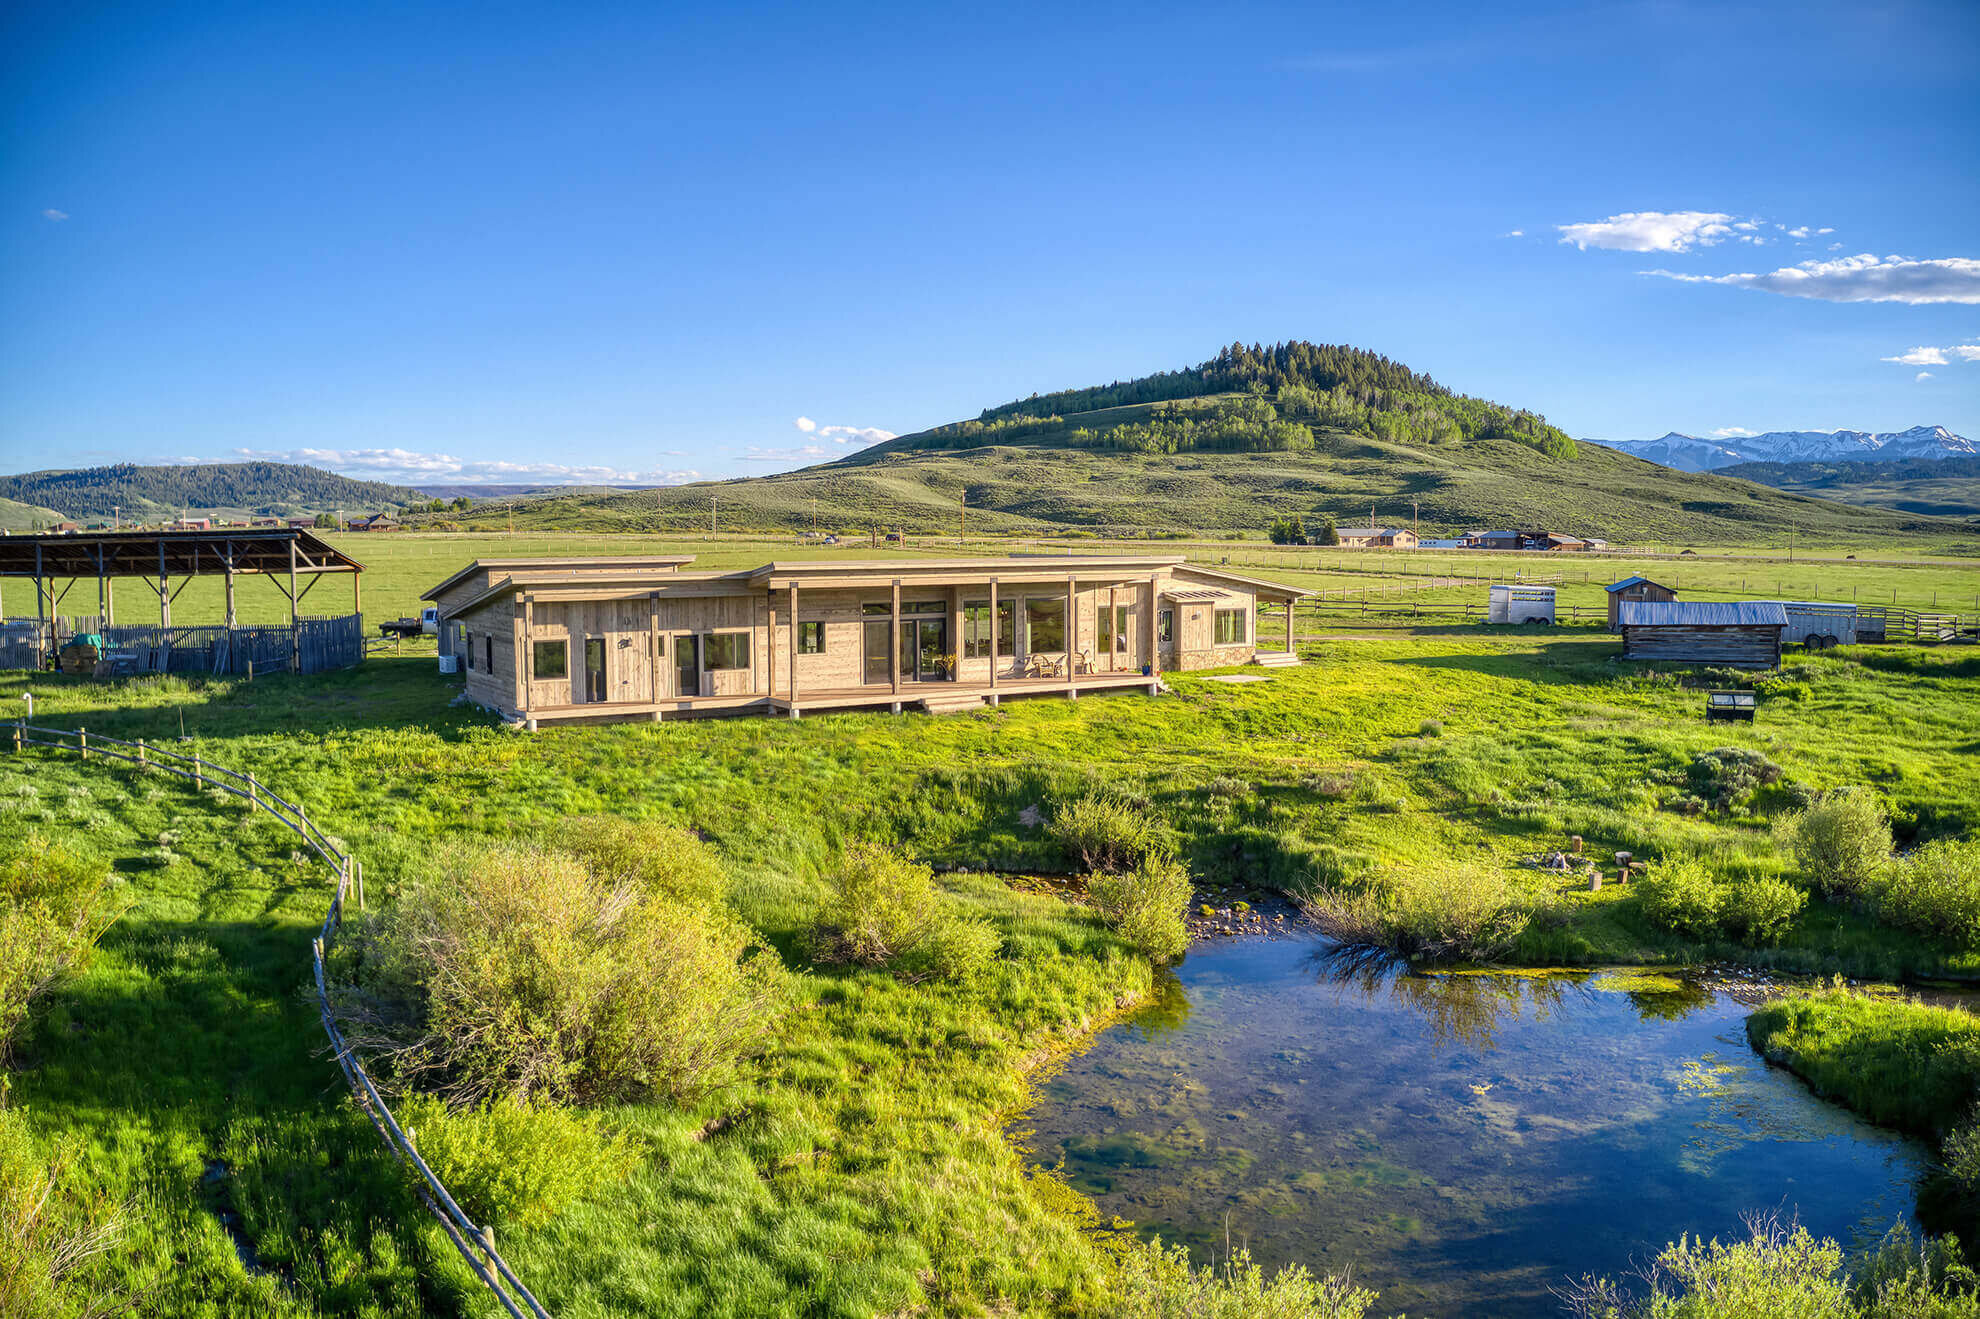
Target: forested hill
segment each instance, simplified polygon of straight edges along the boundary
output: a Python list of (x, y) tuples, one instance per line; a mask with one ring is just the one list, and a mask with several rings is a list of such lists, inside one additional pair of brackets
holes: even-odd
[(75, 519), (110, 518), (114, 506), (122, 518), (151, 520), (166, 515), (227, 511), (295, 515), (342, 510), (352, 513), (385, 510), (425, 499), (417, 491), (404, 487), (352, 479), (313, 467), (265, 462), (142, 466), (125, 464), (66, 471), (45, 471), (0, 477), (0, 498), (46, 507)]
[(1266, 346), (1234, 344), (1200, 365), (1101, 386), (1040, 395), (985, 409), (977, 418), (898, 438), (848, 459), (856, 463), (914, 450), (973, 448), (988, 444), (1024, 444), (1148, 453), (1225, 452), (1308, 452), (1325, 447), (1330, 434), (1349, 434), (1414, 445), (1447, 445), (1477, 440), (1508, 439), (1565, 462), (1578, 456), (1576, 442), (1537, 413), (1462, 395), (1387, 357), (1350, 346), (1293, 341)]

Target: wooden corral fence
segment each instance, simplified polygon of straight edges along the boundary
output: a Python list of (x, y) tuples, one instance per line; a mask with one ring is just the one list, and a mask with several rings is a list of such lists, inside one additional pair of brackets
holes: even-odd
[(196, 673), (240, 675), (289, 671), (293, 656), (303, 674), (318, 673), (357, 665), (366, 654), (361, 615), (298, 618), (295, 625), (219, 626), (102, 625), (98, 617), (53, 618), (46, 627), (34, 619), (12, 619), (0, 624), (0, 668), (45, 668), (48, 657), (77, 635), (102, 635), (104, 656), (118, 675), (146, 673)]
[(363, 865), (322, 832), (299, 804), (280, 797), (254, 776), (156, 744), (89, 734), (86, 729), (64, 730), (35, 726), (20, 718), (6, 732), (16, 756), (31, 746), (72, 753), (87, 761), (94, 757), (121, 761), (143, 771), (163, 771), (244, 799), (299, 836), (336, 876), (335, 890), (320, 931), (312, 941), (313, 971), (322, 1025), (356, 1102), (400, 1161), (419, 1175), (418, 1195), (465, 1261), (514, 1319), (550, 1319), (549, 1314), (496, 1250), (492, 1227), (474, 1224), (416, 1149), (338, 1027), (328, 997), (325, 964), (326, 949), (339, 932), (346, 903), (354, 893), (361, 911), (364, 906)]
[[(1392, 589), (1378, 593), (1357, 588), (1345, 588), (1337, 592), (1319, 591), (1302, 605), (1299, 615), (1317, 624), (1324, 618), (1403, 616), (1483, 622), (1489, 615), (1487, 602), (1426, 602), (1404, 598), (1404, 593)], [(1895, 606), (1855, 606), (1859, 637), (1876, 640), (1880, 626), (1883, 641), (1927, 643), (1980, 640), (1980, 617), (1947, 613), (1922, 613)], [(1561, 604), (1556, 607), (1557, 620), (1607, 622), (1607, 605)], [(1529, 578), (1530, 584), (1544, 584), (1545, 579)]]

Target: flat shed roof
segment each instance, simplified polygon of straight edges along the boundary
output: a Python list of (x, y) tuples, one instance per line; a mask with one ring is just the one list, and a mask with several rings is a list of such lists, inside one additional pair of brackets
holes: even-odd
[(161, 570), (174, 577), (226, 572), (229, 566), (237, 574), (288, 574), (293, 561), (297, 574), (362, 572), (363, 565), (308, 530), (288, 528), (234, 529), (72, 533), (0, 536), (0, 577), (88, 578), (157, 577)]
[(1786, 628), (1788, 621), (1785, 610), (1779, 602), (1765, 601), (1719, 602), (1650, 602), (1624, 601), (1619, 604), (1618, 621), (1621, 626), (1688, 626), (1699, 627), (1752, 626), (1776, 626)]

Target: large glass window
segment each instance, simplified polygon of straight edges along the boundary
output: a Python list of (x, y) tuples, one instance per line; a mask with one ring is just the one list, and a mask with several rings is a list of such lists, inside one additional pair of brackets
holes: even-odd
[(1174, 641), (1174, 632), (1175, 612), (1173, 608), (1166, 608), (1159, 611), (1157, 623), (1157, 640), (1159, 645), (1172, 645)]
[(750, 668), (750, 634), (746, 632), (708, 634), (704, 641), (705, 667), (709, 670), (741, 670)]
[(813, 622), (800, 622), (798, 632), (798, 654), (819, 654), (824, 652), (825, 644), (824, 624), (821, 620)]
[(964, 658), (982, 658), (991, 656), (991, 619), (987, 601), (968, 601), (963, 604), (964, 624)]
[(1246, 611), (1241, 609), (1231, 610), (1219, 610), (1215, 611), (1215, 645), (1240, 645), (1246, 643)]
[(862, 615), (868, 617), (890, 617), (892, 613), (891, 605), (887, 603), (866, 603), (861, 606)]
[(1129, 611), (1128, 606), (1116, 605), (1100, 605), (1097, 612), (1100, 653), (1126, 655), (1129, 651), (1127, 635)]
[(561, 640), (535, 642), (533, 648), (532, 674), (535, 679), (551, 679), (567, 677), (568, 672), (568, 642)]
[(948, 607), (945, 602), (938, 600), (909, 602), (903, 603), (901, 611), (904, 615), (942, 615), (948, 613)]
[(1065, 599), (1049, 598), (1029, 598), (1025, 600), (1027, 652), (1033, 654), (1060, 652), (1066, 649), (1065, 616)]
[(1016, 600), (1005, 599), (999, 602), (997, 613), (997, 653), (1003, 656), (1011, 656), (1016, 654)]

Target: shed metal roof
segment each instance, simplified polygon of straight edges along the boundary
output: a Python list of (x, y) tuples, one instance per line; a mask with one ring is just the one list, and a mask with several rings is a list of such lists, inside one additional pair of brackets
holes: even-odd
[(1619, 604), (1618, 622), (1622, 626), (1699, 626), (1712, 627), (1735, 626), (1787, 626), (1787, 615), (1781, 603), (1772, 601), (1711, 602), (1650, 602), (1624, 601)]

